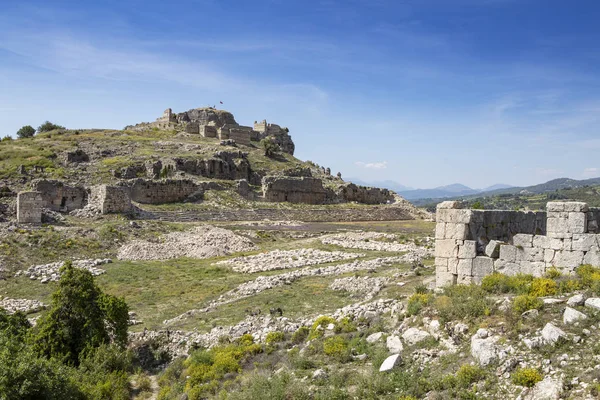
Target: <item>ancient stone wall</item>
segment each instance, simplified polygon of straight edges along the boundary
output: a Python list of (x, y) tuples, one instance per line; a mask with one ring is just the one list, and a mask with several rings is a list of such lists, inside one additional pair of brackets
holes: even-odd
[(543, 275), (547, 269), (555, 267), (567, 274), (572, 273), (581, 264), (600, 265), (600, 235), (596, 235), (598, 210), (590, 210), (587, 204), (579, 202), (551, 202), (547, 204), (547, 212), (524, 212), (475, 210), (461, 209), (459, 202), (444, 202), (438, 205), (436, 216), (436, 283), (438, 287), (457, 283), (461, 284), (478, 283), (487, 275), (497, 272), (513, 275), (519, 273), (531, 274), (537, 276)]
[(181, 202), (185, 200), (191, 195), (196, 193), (199, 189), (198, 185), (190, 180), (180, 179), (166, 179), (157, 181), (142, 179), (134, 179), (136, 180), (118, 183), (127, 190), (132, 201), (148, 204), (160, 204), (177, 202)]
[(146, 163), (147, 177), (159, 178), (163, 168), (167, 168), (169, 173), (173, 173), (177, 171), (181, 171), (189, 174), (208, 178), (229, 180), (250, 179), (251, 171), (249, 162), (247, 159), (247, 154), (239, 151), (220, 151), (215, 153), (212, 158), (204, 159), (172, 158), (167, 158), (151, 163)]
[(268, 201), (273, 202), (283, 202), (313, 204), (323, 204), (326, 199), (326, 191), (323, 186), (321, 180), (316, 178), (302, 177), (269, 177), (262, 178), (263, 197)]
[(295, 150), (295, 146), (287, 128), (283, 128), (276, 124), (268, 123), (265, 119), (260, 122), (254, 121), (254, 131), (259, 132), (259, 139), (269, 136), (274, 137), (275, 141), (279, 146), (283, 152), (293, 155)]
[(375, 188), (356, 185), (352, 183), (350, 183), (340, 187), (336, 194), (342, 199), (349, 202), (356, 202), (364, 204), (384, 204), (394, 200), (394, 196), (392, 192), (387, 189)]
[(90, 193), (88, 207), (98, 210), (101, 214), (120, 213), (129, 213), (132, 209), (131, 200), (127, 191), (125, 188), (116, 186), (100, 185), (90, 187)]
[(41, 192), (34, 191), (18, 192), (17, 199), (17, 223), (25, 223), (40, 224), (42, 221), (42, 209), (44, 206), (44, 201)]
[(54, 211), (68, 212), (77, 209), (83, 208), (87, 202), (88, 193), (84, 187), (75, 187), (67, 185), (63, 182), (56, 180), (40, 180), (33, 183), (33, 190), (41, 193), (44, 203), (44, 207), (48, 208)]

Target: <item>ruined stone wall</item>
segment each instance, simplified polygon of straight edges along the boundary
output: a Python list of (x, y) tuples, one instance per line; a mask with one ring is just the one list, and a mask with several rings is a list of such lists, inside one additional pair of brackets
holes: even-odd
[(394, 199), (393, 193), (386, 189), (359, 186), (351, 183), (341, 186), (337, 194), (345, 201), (362, 203), (363, 204), (384, 204), (393, 201)]
[(326, 192), (320, 179), (307, 177), (264, 177), (262, 181), (263, 195), (266, 201), (275, 202), (285, 202), (311, 204), (323, 204), (326, 199)]
[(129, 213), (132, 209), (131, 200), (127, 191), (125, 188), (116, 186), (101, 185), (91, 186), (89, 199), (88, 208), (92, 208), (97, 210), (103, 214), (118, 213)]
[(543, 275), (547, 269), (555, 267), (567, 274), (582, 264), (600, 265), (600, 235), (596, 235), (597, 227), (597, 211), (588, 209), (587, 204), (578, 202), (552, 202), (547, 204), (547, 212), (527, 212), (472, 210), (460, 209), (459, 202), (444, 202), (438, 205), (436, 216), (436, 283), (438, 287), (457, 283), (461, 284), (478, 283), (487, 275), (497, 272), (513, 275), (519, 273), (531, 274), (537, 276)]
[(215, 126), (205, 125), (200, 125), (199, 128), (199, 134), (203, 136), (203, 137), (212, 138), (216, 138), (217, 136), (217, 129)]
[(44, 201), (41, 192), (34, 191), (18, 192), (17, 199), (17, 223), (25, 223), (40, 224), (42, 221), (42, 209), (44, 206)]
[(229, 180), (250, 179), (251, 171), (249, 162), (247, 159), (247, 154), (239, 151), (234, 152), (230, 151), (220, 151), (215, 153), (212, 158), (204, 159), (172, 158), (167, 158), (151, 163), (146, 163), (147, 177), (158, 179), (163, 168), (167, 168), (170, 173), (181, 171), (189, 174), (208, 178)]
[(142, 179), (136, 179), (132, 181), (122, 182), (118, 184), (127, 189), (129, 196), (133, 201), (146, 204), (160, 204), (177, 202), (181, 202), (185, 200), (191, 195), (196, 193), (199, 189), (198, 185), (191, 180), (167, 179), (157, 181)]
[(48, 208), (54, 211), (68, 212), (77, 209), (83, 208), (87, 202), (88, 193), (84, 187), (72, 187), (60, 181), (54, 180), (40, 180), (33, 183), (33, 190), (41, 193), (44, 203), (44, 207)]
[(291, 137), (287, 128), (283, 128), (276, 124), (269, 124), (265, 119), (260, 122), (254, 121), (254, 131), (259, 133), (258, 139), (261, 139), (265, 137), (270, 136), (274, 137), (276, 143), (280, 147), (283, 152), (293, 155), (295, 150), (295, 145)]

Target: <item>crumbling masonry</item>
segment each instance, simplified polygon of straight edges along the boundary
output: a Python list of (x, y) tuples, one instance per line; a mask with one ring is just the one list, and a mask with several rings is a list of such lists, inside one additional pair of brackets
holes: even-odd
[(600, 238), (598, 226), (600, 210), (590, 209), (586, 203), (578, 202), (551, 202), (547, 204), (547, 212), (529, 212), (461, 209), (459, 202), (447, 201), (437, 205), (435, 242), (436, 287), (457, 284), (481, 283), (483, 277), (498, 272), (510, 275), (521, 273), (541, 276), (550, 268), (554, 267), (566, 274), (572, 273), (578, 266), (585, 264), (600, 265)]

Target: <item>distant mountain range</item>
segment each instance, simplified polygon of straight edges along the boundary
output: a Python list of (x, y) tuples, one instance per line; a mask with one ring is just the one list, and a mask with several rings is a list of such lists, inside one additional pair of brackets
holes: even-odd
[(412, 200), (438, 198), (449, 198), (480, 194), (484, 192), (514, 188), (510, 185), (500, 184), (496, 184), (486, 188), (480, 189), (474, 189), (459, 183), (438, 187), (431, 189), (415, 189), (390, 180), (380, 181), (372, 181), (368, 182), (355, 178), (348, 178), (346, 179), (358, 185), (387, 188), (396, 192), (408, 200)]

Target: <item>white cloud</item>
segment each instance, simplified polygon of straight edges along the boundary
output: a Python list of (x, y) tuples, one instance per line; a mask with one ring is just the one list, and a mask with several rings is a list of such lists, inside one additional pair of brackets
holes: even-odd
[(387, 167), (387, 161), (379, 162), (371, 162), (367, 163), (359, 161), (358, 161), (354, 164), (358, 166), (369, 169), (375, 169), (379, 170), (380, 169), (386, 169)]
[(595, 167), (591, 167), (589, 168), (585, 168), (582, 174), (582, 176), (588, 178), (592, 178), (600, 176), (600, 169)]

